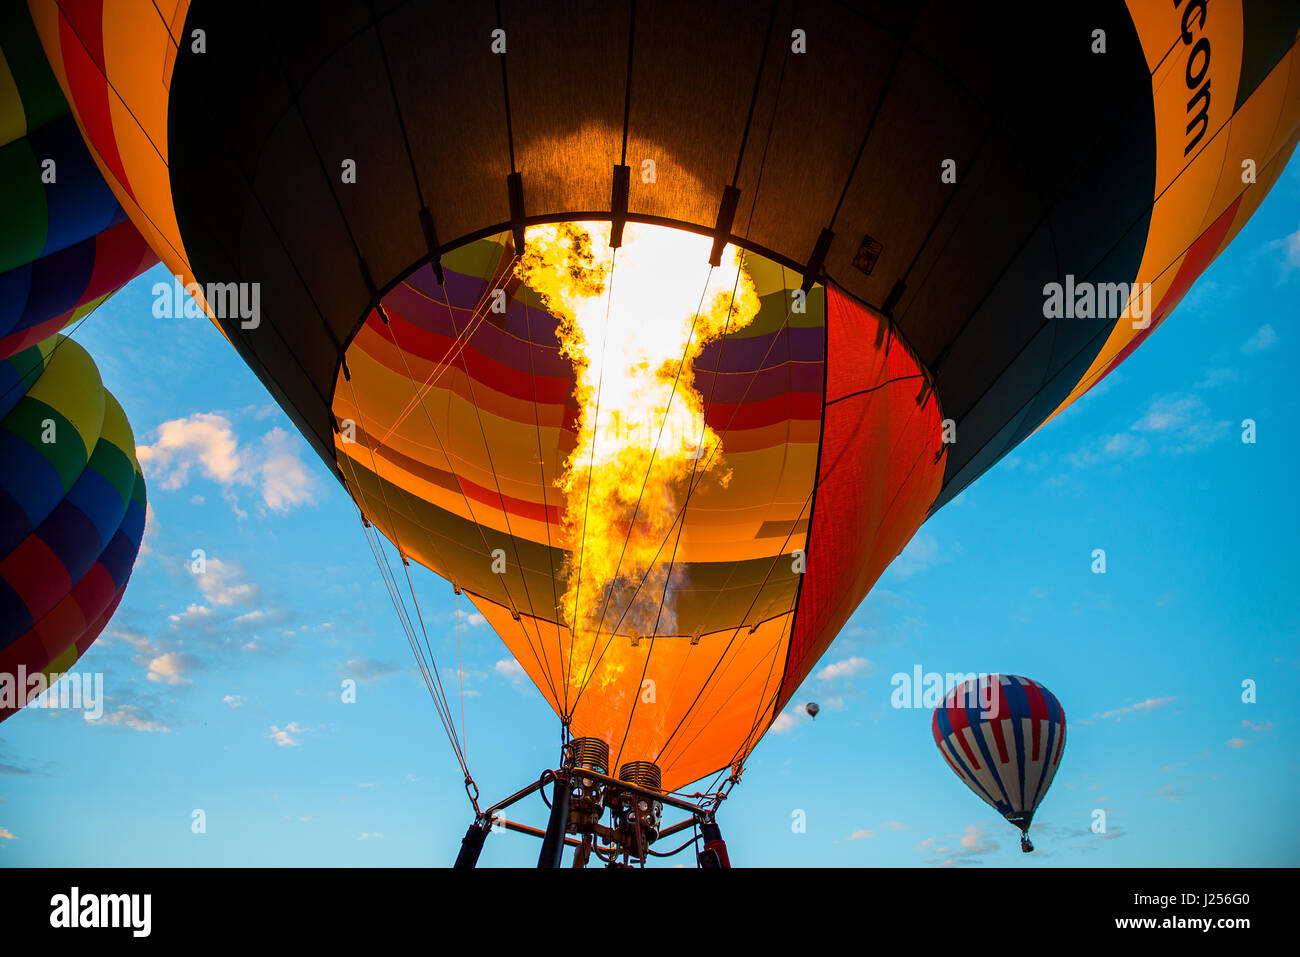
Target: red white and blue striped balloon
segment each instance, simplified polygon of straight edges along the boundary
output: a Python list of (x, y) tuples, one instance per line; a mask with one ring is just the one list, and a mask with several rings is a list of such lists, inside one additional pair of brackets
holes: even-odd
[(1066, 718), (1058, 699), (1042, 684), (1021, 676), (992, 674), (968, 681), (952, 688), (934, 714), (931, 727), (939, 750), (957, 775), (977, 795), (1023, 831), (1027, 831), (1035, 811), (1050, 786), (1058, 768), (1065, 742)]

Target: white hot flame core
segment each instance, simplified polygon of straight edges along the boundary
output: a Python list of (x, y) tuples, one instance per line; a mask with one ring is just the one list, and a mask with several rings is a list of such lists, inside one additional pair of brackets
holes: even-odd
[(601, 684), (606, 685), (624, 669), (626, 660), (613, 645), (594, 655), (597, 638), (615, 631), (635, 638), (676, 633), (674, 589), (683, 583), (673, 559), (681, 529), (678, 517), (691, 481), (712, 472), (717, 481), (727, 481), (715, 431), (705, 423), (705, 400), (694, 387), (694, 362), (708, 342), (749, 325), (759, 311), (759, 300), (738, 248), (727, 246), (721, 268), (708, 267), (711, 239), (672, 228), (627, 224), (620, 250), (610, 249), (608, 223), (568, 223), (530, 228), (516, 272), (539, 295), (559, 321), (561, 352), (573, 362), (579, 414), (577, 443), (557, 483), (565, 495), (563, 531), (570, 555), (560, 613), (574, 631), (569, 681), (585, 684), (600, 657)]

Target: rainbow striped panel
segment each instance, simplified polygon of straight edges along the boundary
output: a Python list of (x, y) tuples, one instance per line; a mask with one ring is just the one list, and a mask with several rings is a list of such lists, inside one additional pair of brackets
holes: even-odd
[(6, 357), (38, 343), (94, 308), (116, 289), (157, 262), (100, 173), (50, 69), (24, 2), (1, 0), (0, 5), (0, 187), (6, 199), (0, 207), (0, 357)]
[(30, 674), (47, 669), (77, 647), (83, 651), (103, 627), (123, 592), (142, 540), (146, 510), (144, 478), (135, 456), (133, 432), (120, 405), (104, 388), (90, 355), (71, 339), (58, 335), (0, 362), (0, 672), (14, 674), (21, 665)]

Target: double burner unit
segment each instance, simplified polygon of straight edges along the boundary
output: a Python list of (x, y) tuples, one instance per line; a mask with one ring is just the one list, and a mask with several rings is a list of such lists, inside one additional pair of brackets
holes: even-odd
[[(594, 737), (572, 739), (563, 748), (560, 769), (546, 771), (534, 783), (479, 813), (464, 837), (455, 867), (473, 868), (492, 826), (542, 838), (538, 867), (560, 867), (565, 847), (575, 848), (571, 866), (586, 867), (593, 854), (608, 867), (644, 866), (650, 856), (668, 857), (703, 841), (703, 848), (696, 853), (699, 866), (709, 868), (729, 868), (728, 855), (711, 807), (692, 803), (662, 791), (660, 767), (649, 761), (628, 762), (620, 766), (617, 778), (609, 776), (609, 745)], [(500, 812), (538, 791), (554, 781), (547, 829), (543, 830), (504, 818)], [(653, 851), (652, 844), (687, 830), (698, 831), (691, 840), (668, 851)], [(661, 825), (665, 806), (684, 812), (688, 816), (666, 827)]]

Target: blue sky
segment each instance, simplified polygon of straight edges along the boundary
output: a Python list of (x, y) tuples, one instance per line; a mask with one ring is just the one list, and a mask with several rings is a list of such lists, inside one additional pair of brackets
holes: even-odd
[[(735, 864), (815, 866), (1300, 865), (1300, 664), (1297, 532), (1294, 362), (1300, 312), (1300, 162), (1293, 160), (1270, 198), (1164, 326), (1100, 387), (1029, 440), (925, 525), (857, 612), (795, 699), (823, 705), (815, 723), (791, 708), (758, 748), (720, 817)], [(205, 319), (154, 319), (150, 287), (166, 275), (160, 266), (119, 293), (76, 332), (128, 413), (147, 462), (151, 511), (143, 553), (117, 617), (76, 669), (104, 673), (108, 703), (98, 723), (66, 710), (25, 711), (0, 726), (0, 865), (449, 865), (471, 816), (459, 773), (369, 552), (353, 505), (234, 351)], [(925, 672), (1007, 671), (1037, 678), (1056, 693), (1071, 723), (1061, 770), (1033, 825), (1038, 854), (1020, 855), (1014, 830), (966, 790), (941, 759), (930, 735), (930, 710), (891, 708), (891, 676), (921, 666)], [(459, 607), (467, 756), (485, 799), (507, 794), (557, 758), (558, 722), (463, 599)], [(452, 707), (457, 710), (457, 604), (446, 582), (412, 568)], [(535, 864), (536, 840), (494, 832), (483, 853), (483, 865)], [(362, 677), (355, 705), (340, 702), (342, 676)], [(546, 809), (535, 800), (518, 817), (542, 825)], [(1241, 442), (1242, 420), (1256, 420), (1257, 443)], [(207, 573), (190, 574), (193, 550), (204, 549)], [(1106, 550), (1107, 574), (1091, 573), (1095, 548)], [(1089, 831), (1095, 809), (1105, 810), (1106, 834)], [(1256, 684), (1257, 702), (1242, 703), (1245, 679)], [(196, 808), (206, 816), (206, 834), (190, 828)]]

